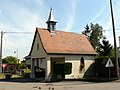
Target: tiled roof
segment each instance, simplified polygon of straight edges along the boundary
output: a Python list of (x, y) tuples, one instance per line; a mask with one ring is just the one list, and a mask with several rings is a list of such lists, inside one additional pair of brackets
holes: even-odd
[(43, 45), (43, 47), (47, 53), (52, 54), (97, 54), (91, 45), (89, 41), (86, 36), (82, 34), (78, 34), (70, 32), (59, 31), (57, 30), (56, 29), (55, 33), (51, 33), (46, 29), (40, 28), (38, 28), (36, 29), (39, 34), (41, 41)]

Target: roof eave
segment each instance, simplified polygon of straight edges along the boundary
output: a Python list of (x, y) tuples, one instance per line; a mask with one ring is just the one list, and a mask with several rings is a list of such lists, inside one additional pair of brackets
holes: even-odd
[(91, 55), (96, 56), (98, 54), (96, 53), (58, 53), (54, 52), (50, 52), (46, 54), (53, 55)]

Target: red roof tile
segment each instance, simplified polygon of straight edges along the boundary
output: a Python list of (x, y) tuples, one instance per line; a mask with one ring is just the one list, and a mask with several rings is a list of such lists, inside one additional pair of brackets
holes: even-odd
[(86, 36), (82, 34), (78, 34), (70, 32), (59, 31), (57, 30), (56, 29), (55, 34), (50, 33), (47, 29), (37, 28), (37, 32), (38, 32), (41, 39), (41, 41), (43, 45), (43, 47), (47, 53), (62, 54), (97, 54), (91, 45), (89, 41)]

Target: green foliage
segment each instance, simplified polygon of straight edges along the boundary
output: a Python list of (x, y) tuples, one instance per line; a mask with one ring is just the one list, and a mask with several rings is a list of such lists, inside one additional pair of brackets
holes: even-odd
[(19, 65), (18, 63), (18, 68), (16, 69), (25, 69), (26, 67), (25, 63), (20, 63)]
[(23, 77), (28, 78), (30, 78), (30, 73), (31, 73), (30, 69), (26, 68), (27, 69), (22, 69), (21, 73)]
[(72, 70), (72, 63), (57, 63), (56, 62), (55, 66), (54, 70), (55, 68), (54, 72), (55, 74), (60, 75), (64, 75), (71, 74)]
[(102, 41), (102, 45), (101, 43), (98, 50), (99, 55), (102, 56), (111, 56), (112, 54), (113, 47), (112, 46), (109, 42), (108, 39), (107, 41), (105, 37)]
[(17, 58), (12, 56), (6, 56), (8, 57), (4, 58), (2, 63), (11, 64), (17, 64)]
[(30, 73), (26, 73), (22, 76), (24, 76), (24, 78), (30, 78)]
[(19, 70), (28, 68), (27, 67), (27, 66), (24, 61), (20, 61), (22, 62), (17, 64), (17, 69)]
[(10, 79), (12, 76), (12, 71), (7, 71), (9, 72), (5, 72), (5, 77), (6, 79)]
[(73, 73), (72, 72), (72, 63), (65, 63), (64, 66), (64, 73), (65, 75)]
[[(6, 68), (6, 70), (4, 71), (13, 72), (19, 74), (21, 69), (22, 70), (22, 69), (26, 69), (26, 64), (25, 64), (25, 61), (22, 61), (21, 63), (18, 63), (18, 59), (16, 57), (13, 57), (13, 56), (7, 56), (6, 58), (3, 59), (3, 62), (1, 62), (7, 64), (7, 67), (9, 67), (9, 68)], [(10, 66), (10, 65), (13, 65), (13, 66)], [(10, 67), (9, 66), (10, 66)]]
[(13, 76), (11, 74), (7, 74), (6, 76), (5, 74), (5, 79), (9, 79)]
[(25, 73), (30, 73), (31, 71), (31, 70), (27, 68), (27, 69), (24, 70)]
[(82, 33), (87, 36), (89, 37), (90, 29), (88, 23), (85, 28), (84, 26), (85, 29)]
[(100, 25), (96, 23), (95, 25), (91, 23), (90, 26), (87, 24), (84, 31), (82, 33), (88, 36), (89, 39), (94, 49), (96, 49), (96, 47), (98, 47), (100, 43), (100, 41), (103, 37), (102, 31), (103, 31), (102, 25), (101, 27)]
[[(106, 65), (106, 64), (109, 58), (111, 58), (112, 61), (114, 65), (115, 66), (115, 59), (113, 57), (105, 56), (101, 56), (103, 57), (96, 58), (95, 61), (95, 69), (96, 75), (97, 77), (101, 77), (108, 78), (109, 76), (109, 68), (104, 66)], [(115, 68), (116, 67), (112, 67), (110, 68), (111, 72), (111, 77), (115, 77)]]
[(0, 79), (4, 78), (3, 77), (3, 73), (0, 73)]

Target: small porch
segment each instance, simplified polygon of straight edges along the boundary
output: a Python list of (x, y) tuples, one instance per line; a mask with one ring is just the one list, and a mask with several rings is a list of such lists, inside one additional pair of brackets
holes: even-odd
[(56, 70), (59, 71), (64, 72), (64, 68), (65, 67), (61, 66), (60, 65), (61, 69), (58, 69), (56, 66), (58, 65), (56, 64), (65, 63), (65, 57), (50, 57), (47, 61), (46, 71), (46, 75), (45, 80), (48, 81), (52, 81), (52, 80), (57, 78), (58, 79), (62, 79), (66, 76), (56, 72)]
[(51, 79), (56, 79), (54, 78), (60, 79), (64, 79), (65, 77), (64, 72), (64, 68), (65, 58), (64, 57), (60, 58), (52, 58), (54, 57), (50, 58), (51, 62)]
[(45, 76), (45, 67), (46, 69), (45, 64), (45, 58), (35, 58), (31, 59), (31, 73), (30, 78), (44, 78)]
[[(50, 80), (56, 78), (59, 79), (64, 79), (65, 78), (64, 71), (64, 66), (63, 66), (59, 64), (65, 63), (65, 57), (51, 57), (47, 60), (44, 58), (37, 58), (31, 59), (31, 73), (30, 77), (33, 78), (45, 78), (46, 81), (52, 81)], [(57, 73), (57, 71), (56, 73), (57, 69), (58, 71), (63, 72), (63, 74)], [(59, 67), (59, 70), (58, 69), (57, 67)]]

